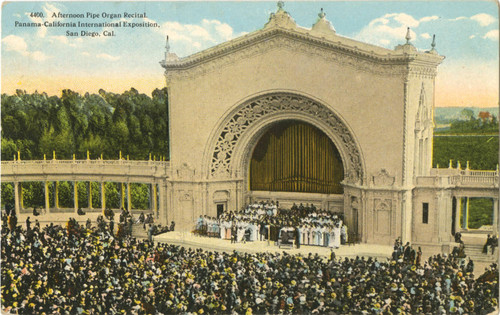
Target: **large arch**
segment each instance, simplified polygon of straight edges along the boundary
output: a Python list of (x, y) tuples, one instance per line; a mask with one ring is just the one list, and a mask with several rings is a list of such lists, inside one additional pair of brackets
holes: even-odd
[(339, 115), (319, 101), (306, 96), (291, 92), (271, 92), (256, 96), (242, 102), (225, 116), (212, 135), (206, 151), (205, 162), (207, 173), (209, 179), (248, 178), (248, 173), (251, 154), (258, 141), (270, 125), (280, 121), (289, 120), (295, 120), (304, 122), (316, 127), (326, 134), (332, 141), (340, 153), (344, 168), (344, 176), (345, 182), (362, 184), (364, 177), (364, 165), (360, 149), (351, 130), (345, 122)]

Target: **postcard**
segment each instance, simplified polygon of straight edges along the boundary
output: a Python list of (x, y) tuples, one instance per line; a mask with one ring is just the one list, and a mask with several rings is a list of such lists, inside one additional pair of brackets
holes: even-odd
[(498, 311), (499, 49), (498, 4), (494, 1), (264, 1), (130, 1), (90, 1), (16, 2), (3, 2), (1, 28), (1, 94), (2, 311), (6, 313), (165, 314), (225, 313), (242, 314), (317, 313), (322, 314), (469, 313)]

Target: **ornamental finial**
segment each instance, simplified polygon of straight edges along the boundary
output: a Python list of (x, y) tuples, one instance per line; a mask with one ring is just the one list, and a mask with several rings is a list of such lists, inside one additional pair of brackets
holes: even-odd
[(321, 8), (320, 13), (318, 15), (320, 19), (321, 19), (325, 18), (326, 14), (324, 13), (323, 8)]
[(407, 27), (407, 32), (405, 38), (407, 42), (405, 43), (408, 44), (409, 44), (409, 42), (411, 39), (410, 27)]
[(280, 0), (280, 1), (277, 2), (278, 11), (283, 11), (284, 3), (284, 2)]
[(167, 34), (166, 39), (165, 53), (164, 57), (165, 63), (168, 59), (169, 54), (170, 52), (169, 37)]

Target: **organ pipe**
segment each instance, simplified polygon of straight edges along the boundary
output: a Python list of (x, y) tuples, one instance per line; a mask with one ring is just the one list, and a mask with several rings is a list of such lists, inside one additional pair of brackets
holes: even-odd
[(250, 165), (250, 190), (301, 192), (331, 194), (340, 194), (344, 192), (341, 183), (344, 176), (344, 171), (340, 155), (334, 144), (324, 133), (314, 126), (298, 121), (285, 121), (274, 125), (261, 137), (253, 152)]

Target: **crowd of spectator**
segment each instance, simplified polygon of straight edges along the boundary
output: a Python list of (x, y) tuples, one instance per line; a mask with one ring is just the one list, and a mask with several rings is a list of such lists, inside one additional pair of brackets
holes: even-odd
[(15, 225), (12, 230), (3, 219), (1, 231), (1, 302), (3, 312), (21, 314), (200, 314), (208, 313), (236, 314), (283, 314), (287, 313), (336, 314), (342, 313), (367, 314), (486, 314), (495, 310), (498, 302), (498, 267), (494, 263), (476, 281), (472, 271), (460, 266), (453, 258), (439, 255), (432, 257), (426, 262), (419, 261), (418, 250), (414, 255), (410, 244), (395, 243), (395, 254), (386, 261), (361, 257), (337, 260), (310, 254), (306, 256), (274, 253), (229, 253), (189, 249), (174, 245), (138, 240), (130, 236), (116, 237), (108, 229), (102, 230), (94, 226), (81, 226), (74, 220), (65, 227), (50, 225), (41, 229), (37, 223), (28, 230)]
[(207, 216), (201, 216), (197, 219), (195, 233), (199, 235), (231, 240), (233, 242), (241, 242), (261, 240), (267, 240), (278, 242), (285, 234), (287, 239), (291, 239), (298, 248), (302, 245), (311, 245), (337, 248), (348, 240), (347, 227), (343, 222), (342, 215), (319, 209), (312, 205), (295, 204), (289, 209), (280, 208), (278, 203), (271, 202), (254, 203), (247, 206), (242, 211), (222, 213), (218, 218)]

